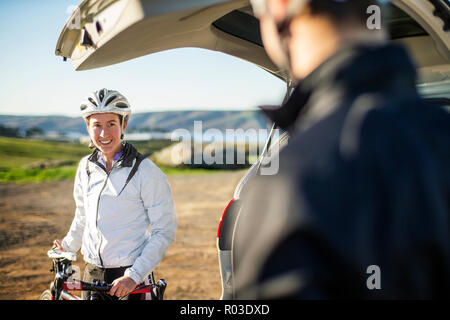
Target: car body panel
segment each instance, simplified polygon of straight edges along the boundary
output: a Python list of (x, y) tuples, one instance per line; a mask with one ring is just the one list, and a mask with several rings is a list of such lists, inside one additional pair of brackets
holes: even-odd
[[(260, 66), (273, 73), (280, 73), (278, 69), (269, 59), (262, 46), (233, 36), (214, 26), (214, 22), (238, 9), (249, 11), (249, 4), (247, 0), (222, 1), (216, 0), (197, 1), (175, 0), (123, 0), (109, 1), (107, 6), (100, 7), (98, 12), (92, 13), (93, 4), (99, 2), (91, 0), (83, 2), (73, 14), (62, 31), (56, 47), (55, 54), (71, 59), (76, 70), (85, 70), (107, 66), (153, 53), (176, 48), (187, 47), (193, 47), (219, 51), (247, 60)], [(92, 40), (93, 45), (82, 45), (82, 32), (84, 28)], [(74, 28), (74, 21), (78, 15), (79, 29)]]
[[(287, 79), (287, 74), (272, 63), (263, 49), (259, 36), (259, 28), (256, 24), (248, 0), (84, 0), (68, 20), (61, 33), (56, 47), (55, 54), (71, 59), (76, 70), (85, 70), (107, 66), (157, 52), (184, 47), (194, 47), (222, 52), (248, 61), (261, 67), (283, 79)], [(422, 37), (411, 37), (394, 40), (404, 43), (411, 51), (421, 76), (420, 82), (440, 81), (450, 76), (450, 32), (444, 28), (445, 24), (441, 18), (433, 14), (435, 8), (432, 2), (441, 0), (418, 1), (412, 0), (394, 0), (391, 2), (413, 18), (430, 34)], [(245, 38), (245, 28), (255, 34), (254, 39)], [(83, 41), (83, 36), (87, 33), (91, 42)], [(221, 21), (223, 26), (230, 26), (229, 30), (220, 27)], [(233, 33), (233, 28), (237, 30), (243, 34)], [(240, 23), (243, 27), (235, 28)]]

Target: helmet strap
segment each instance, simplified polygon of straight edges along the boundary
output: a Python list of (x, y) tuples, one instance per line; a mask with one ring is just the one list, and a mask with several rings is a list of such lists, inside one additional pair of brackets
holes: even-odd
[(121, 122), (120, 120), (121, 124), (121, 134), (120, 139), (122, 140), (122, 144), (125, 145), (125, 142), (123, 141), (124, 137), (125, 125), (126, 122), (128, 122), (129, 116), (121, 116), (123, 115), (120, 116)]

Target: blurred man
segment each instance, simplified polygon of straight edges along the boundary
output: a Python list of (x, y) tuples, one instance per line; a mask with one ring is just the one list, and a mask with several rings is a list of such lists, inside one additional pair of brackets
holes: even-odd
[(404, 48), (385, 42), (384, 28), (371, 30), (367, 24), (369, 6), (381, 4), (368, 0), (253, 0), (252, 4), (256, 16), (260, 18), (261, 35), (267, 52), (274, 62), (288, 70), (299, 82), (289, 100), (279, 109), (265, 111), (277, 125), (290, 133), (289, 145), (279, 153), (280, 169), (276, 176), (261, 176), (252, 181), (241, 198), (244, 206), (238, 219), (233, 240), (233, 266), (235, 274), (235, 296), (239, 299), (295, 298), (308, 299), (359, 298), (368, 299), (425, 298), (450, 297), (450, 121), (449, 116), (440, 106), (426, 105), (420, 98), (415, 88), (416, 71)]

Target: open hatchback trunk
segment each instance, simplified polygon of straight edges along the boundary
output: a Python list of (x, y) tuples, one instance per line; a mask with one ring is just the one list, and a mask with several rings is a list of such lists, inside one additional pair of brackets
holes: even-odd
[[(153, 53), (176, 48), (193, 47), (219, 51), (246, 60), (263, 68), (282, 79), (286, 79), (286, 74), (272, 63), (265, 53), (260, 36), (258, 21), (254, 16), (248, 0), (85, 0), (77, 8), (64, 26), (57, 43), (55, 54), (72, 60), (75, 70), (87, 70), (111, 65)], [(393, 40), (404, 43), (410, 50), (418, 66), (421, 83), (435, 83), (450, 80), (450, 27), (449, 4), (444, 0), (392, 0), (392, 14), (389, 18), (389, 32)]]

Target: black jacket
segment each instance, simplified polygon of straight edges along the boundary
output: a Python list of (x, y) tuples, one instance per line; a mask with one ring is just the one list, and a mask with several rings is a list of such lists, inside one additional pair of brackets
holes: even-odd
[(450, 115), (440, 106), (426, 104), (417, 94), (415, 69), (406, 52), (394, 44), (374, 47), (362, 46), (343, 49), (326, 61), (298, 85), (287, 103), (279, 109), (265, 111), (278, 125), (290, 132), (289, 145), (279, 153), (279, 173), (273, 176), (260, 176), (250, 183), (242, 196), (243, 208), (237, 224), (233, 242), (233, 268), (235, 276), (236, 297), (246, 299), (269, 298), (296, 298), (317, 299), (350, 298), (423, 298), (450, 297)]

